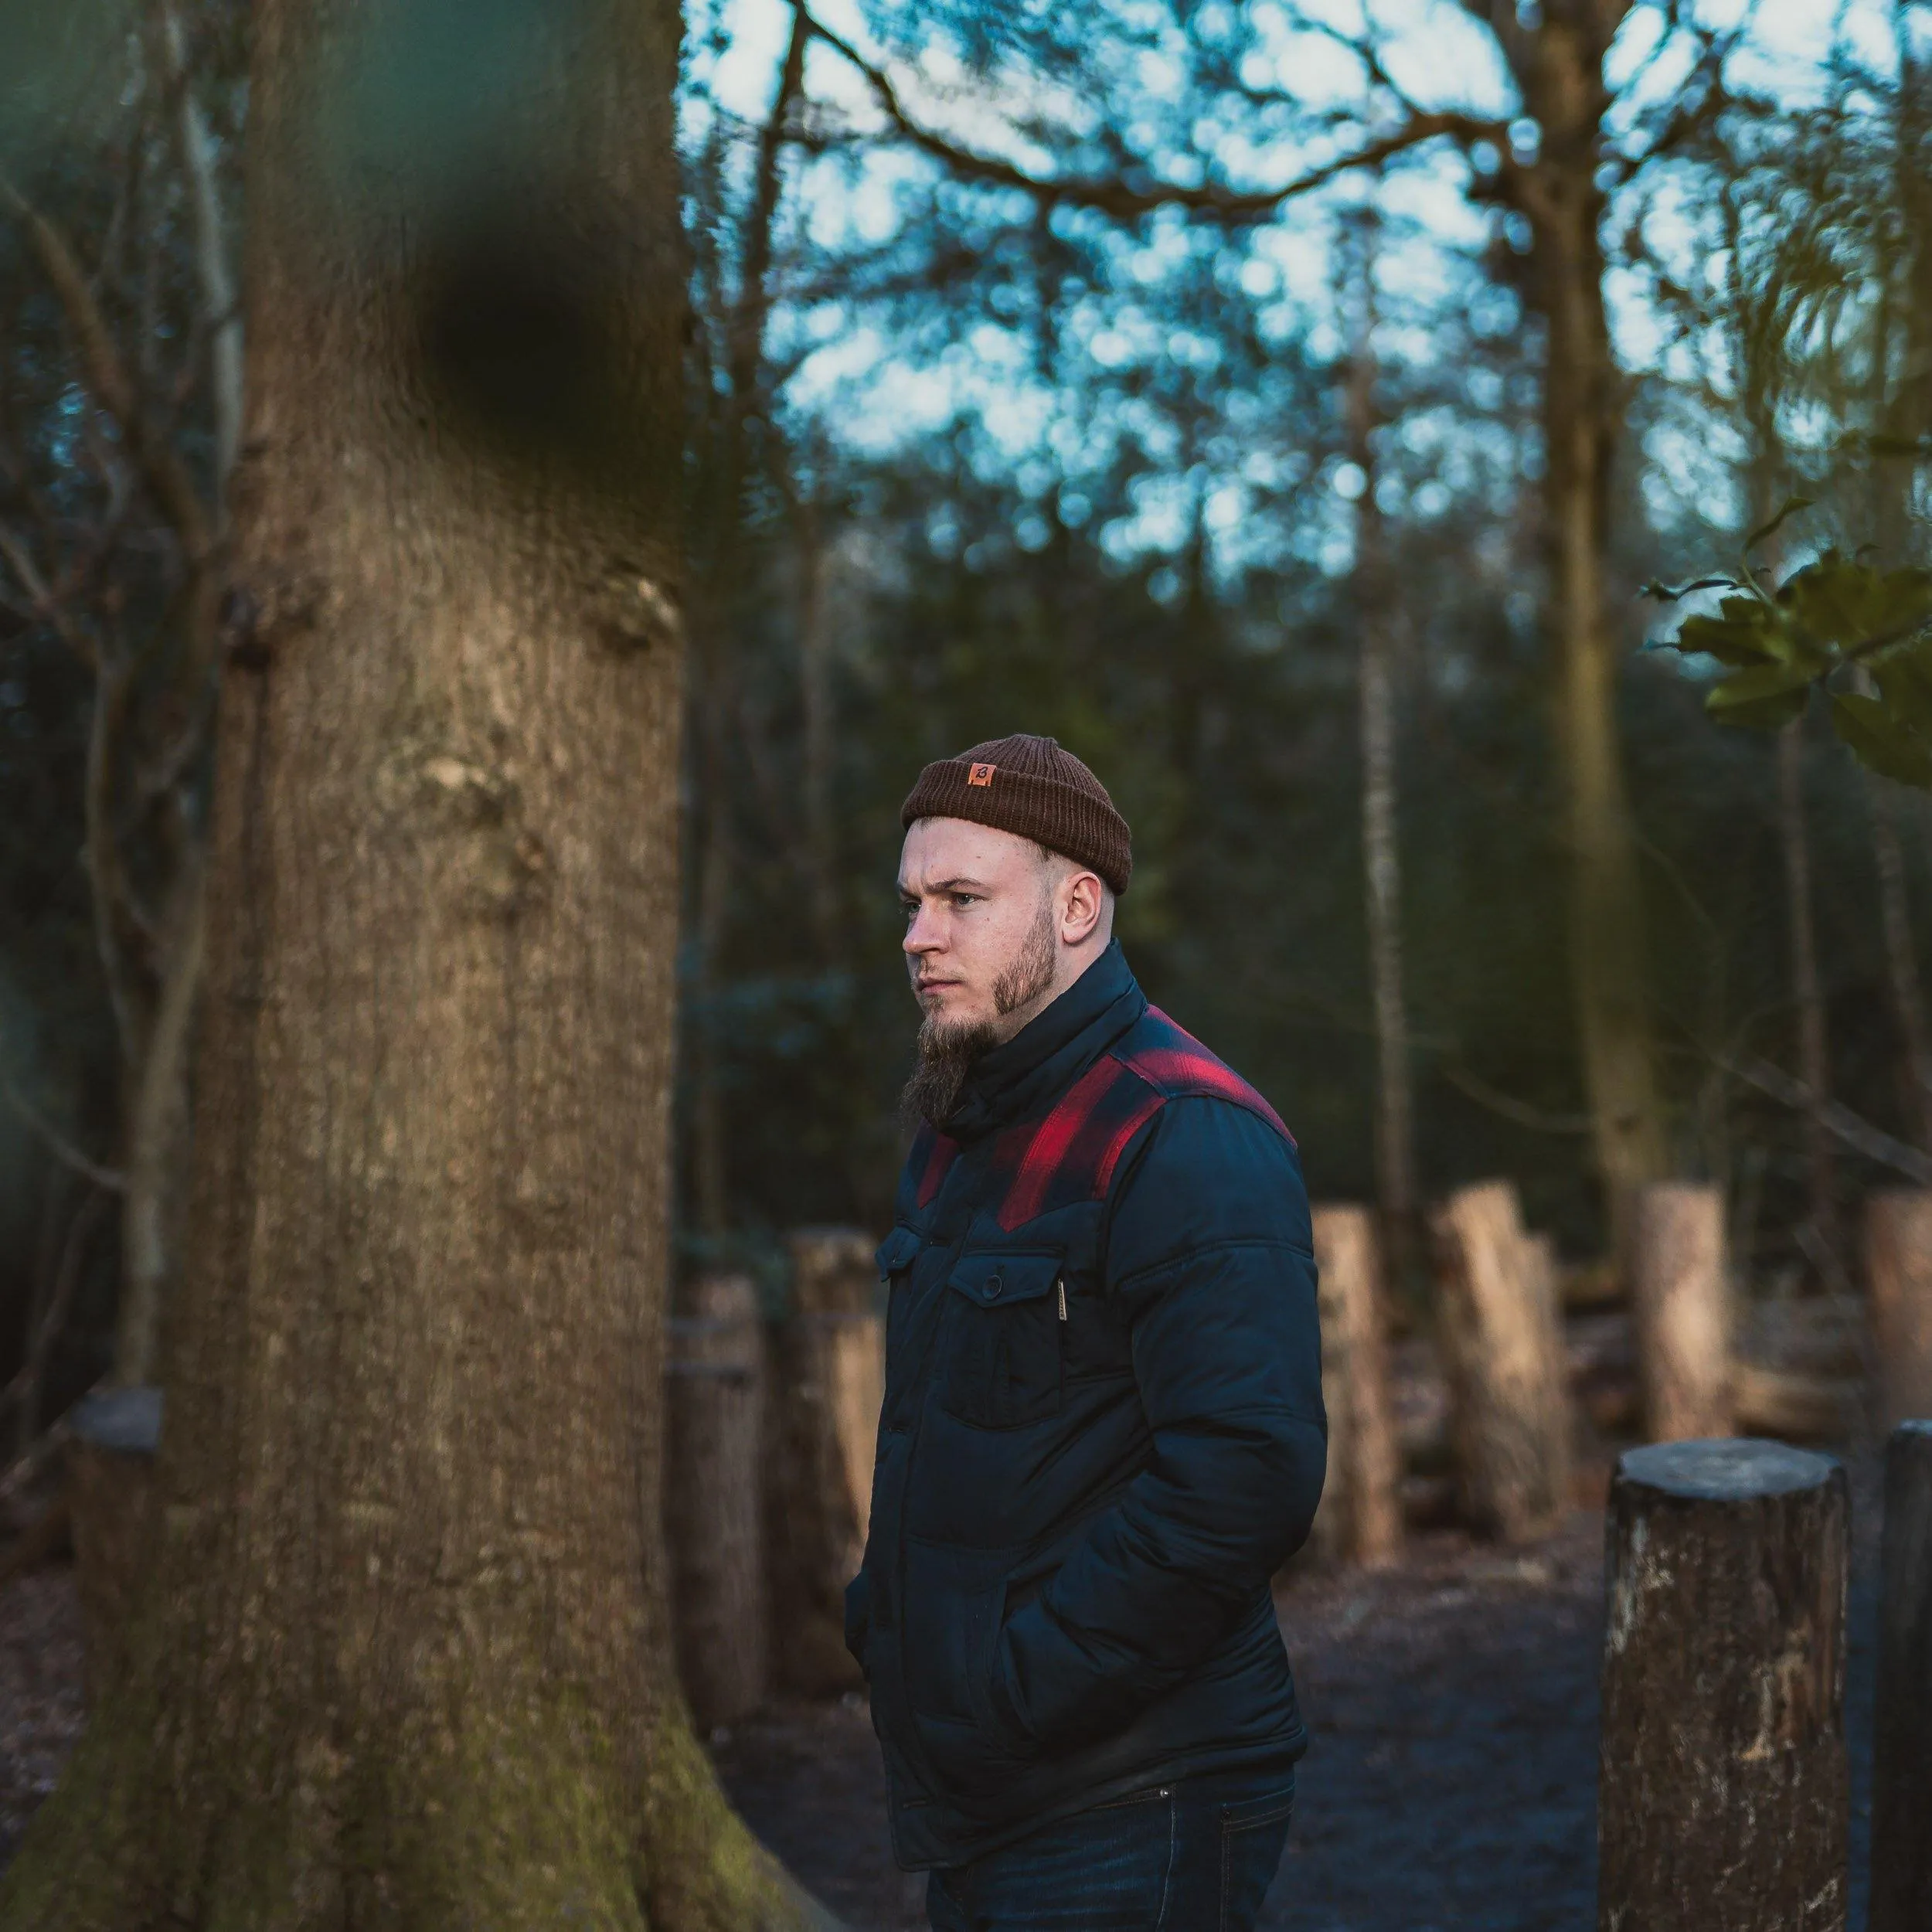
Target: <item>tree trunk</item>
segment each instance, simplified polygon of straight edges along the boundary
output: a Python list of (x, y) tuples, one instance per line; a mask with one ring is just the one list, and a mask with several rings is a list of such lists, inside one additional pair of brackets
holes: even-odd
[(1869, 1932), (1922, 1932), (1932, 1921), (1932, 1421), (1914, 1421), (1895, 1430), (1888, 1444), (1884, 1502), (1883, 1558), (1872, 1809), (1872, 1862)]
[(1714, 1185), (1662, 1182), (1642, 1189), (1635, 1198), (1631, 1247), (1631, 1307), (1647, 1434), (1653, 1442), (1726, 1437), (1733, 1430), (1730, 1298), (1725, 1253), (1723, 1192)]
[(883, 1394), (883, 1322), (875, 1310), (874, 1242), (856, 1230), (803, 1230), (791, 1237), (794, 1305), (777, 1338), (767, 1470), (767, 1543), (776, 1676), (781, 1687), (800, 1696), (829, 1696), (859, 1684), (859, 1672), (844, 1645), (844, 1590), (862, 1556), (869, 1516), (872, 1467)]
[(1513, 1185), (1495, 1181), (1461, 1189), (1435, 1211), (1432, 1228), (1436, 1253), (1440, 1350), (1451, 1394), (1451, 1430), (1464, 1514), (1479, 1529), (1512, 1540), (1526, 1540), (1553, 1527), (1568, 1502), (1570, 1420), (1565, 1369), (1547, 1270), (1536, 1266), (1521, 1225)]
[(1825, 1005), (1818, 961), (1808, 832), (1803, 792), (1804, 723), (1801, 716), (1782, 729), (1778, 740), (1780, 832), (1786, 876), (1786, 896), (1793, 999), (1797, 1020), (1799, 1073), (1810, 1097), (1805, 1115), (1805, 1149), (1808, 1218), (1815, 1236), (1832, 1252), (1836, 1251), (1835, 1183), (1832, 1135), (1824, 1121), (1831, 1088)]
[[(675, 10), (600, 0), (515, 14), (514, 69), (420, 10), (352, 9), (260, 0), (249, 99), (248, 440), (237, 485), (234, 655), (219, 723), (187, 1267), (164, 1327), (160, 1538), (117, 1678), (5, 1879), (0, 1921), (20, 1932), (192, 1928), (717, 1928), (801, 1923), (808, 1909), (730, 1815), (692, 1739), (673, 1673), (658, 1515), (679, 652), (677, 603), (683, 268), (672, 141)], [(433, 146), (394, 95), (403, 64), (437, 74)], [(451, 123), (452, 100), (488, 104), (489, 124)]]
[(767, 1604), (763, 1549), (761, 1440), (764, 1402), (763, 1330), (755, 1286), (747, 1277), (702, 1279), (693, 1291), (689, 1315), (672, 1320), (668, 1374), (668, 1434), (665, 1518), (672, 1567), (680, 1679), (700, 1733), (739, 1721), (764, 1702), (767, 1685)]
[(1889, 983), (1905, 1063), (1903, 1077), (1906, 1114), (1921, 1148), (1932, 1153), (1932, 1059), (1928, 1059), (1927, 1035), (1921, 981), (1913, 932), (1906, 866), (1897, 825), (1898, 798), (1890, 781), (1867, 774), (1866, 785), (1873, 817), (1873, 838)]
[(1361, 232), (1358, 339), (1349, 366), (1347, 402), (1349, 455), (1366, 479), (1356, 509), (1352, 590), (1359, 635), (1359, 728), (1362, 768), (1361, 817), (1368, 943), (1377, 1053), (1375, 1145), (1377, 1194), (1393, 1281), (1407, 1283), (1415, 1255), (1417, 1206), (1410, 1049), (1403, 985), (1392, 614), (1388, 591), (1386, 532), (1376, 495), (1373, 327), (1376, 321), (1374, 229), (1366, 222)]
[(1868, 1200), (1866, 1230), (1867, 1267), (1882, 1427), (1889, 1429), (1908, 1420), (1932, 1417), (1932, 1192), (1914, 1189), (1876, 1192)]
[(740, 241), (740, 281), (725, 331), (725, 389), (713, 460), (700, 597), (696, 600), (698, 662), (693, 698), (699, 835), (691, 992), (697, 1009), (692, 1066), (691, 1155), (696, 1218), (702, 1231), (714, 1239), (727, 1233), (730, 1219), (730, 1135), (725, 1080), (721, 963), (730, 923), (737, 857), (730, 805), (731, 749), (738, 695), (737, 629), (745, 596), (747, 485), (752, 465), (749, 429), (760, 408), (772, 243), (781, 192), (781, 162), (790, 117), (800, 92), (811, 26), (806, 10), (797, 8), (772, 106), (759, 135), (750, 207)]
[(1534, 26), (1498, 9), (1492, 19), (1540, 139), (1536, 158), (1506, 162), (1503, 189), (1531, 224), (1531, 291), (1548, 330), (1543, 412), (1546, 468), (1546, 543), (1550, 621), (1560, 662), (1559, 719), (1571, 865), (1570, 953), (1596, 1161), (1619, 1251), (1631, 1190), (1666, 1171), (1665, 1116), (1657, 1083), (1641, 883), (1622, 767), (1617, 706), (1619, 650), (1604, 607), (1611, 464), (1624, 403), (1607, 325), (1600, 229), (1604, 198), (1596, 182), (1607, 94), (1602, 61), (1625, 11), (1624, 0), (1551, 0)]
[(1323, 1393), (1329, 1423), (1328, 1474), (1311, 1539), (1327, 1560), (1380, 1565), (1393, 1558), (1403, 1539), (1400, 1488), (1403, 1473), (1389, 1395), (1386, 1348), (1380, 1313), (1378, 1260), (1373, 1222), (1367, 1210), (1351, 1206), (1316, 1208), (1312, 1220), (1321, 1304)]
[(1612, 1486), (1600, 1747), (1599, 1927), (1606, 1932), (1828, 1932), (1845, 1926), (1849, 1789), (1842, 1719), (1849, 1505), (1845, 1471), (1832, 1459), (1764, 1441), (1661, 1444), (1624, 1454)]

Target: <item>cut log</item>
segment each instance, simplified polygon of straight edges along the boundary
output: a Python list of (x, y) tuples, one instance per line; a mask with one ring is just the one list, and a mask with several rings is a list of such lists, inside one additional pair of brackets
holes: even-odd
[(1378, 1565), (1390, 1561), (1402, 1541), (1401, 1460), (1389, 1390), (1386, 1345), (1382, 1318), (1378, 1247), (1370, 1211), (1355, 1205), (1318, 1207), (1313, 1215), (1314, 1247), (1318, 1270), (1323, 1391), (1328, 1423), (1328, 1475), (1311, 1538), (1318, 1553), (1326, 1560)]
[(1552, 1529), (1568, 1504), (1571, 1423), (1552, 1269), (1540, 1261), (1523, 1233), (1513, 1186), (1496, 1181), (1462, 1189), (1431, 1214), (1440, 1352), (1450, 1393), (1451, 1426), (1464, 1514), (1475, 1528), (1512, 1540), (1531, 1538)]
[(1883, 1191), (1871, 1196), (1866, 1211), (1867, 1260), (1882, 1427), (1889, 1429), (1906, 1420), (1932, 1418), (1932, 1190)]
[(844, 1590), (862, 1557), (883, 1385), (883, 1323), (876, 1308), (875, 1240), (861, 1230), (815, 1228), (791, 1236), (791, 1311), (776, 1335), (766, 1485), (768, 1563), (775, 1676), (781, 1688), (799, 1696), (826, 1696), (859, 1686), (861, 1675), (844, 1646)]
[(1872, 1818), (1872, 1861), (1869, 1932), (1922, 1932), (1932, 1925), (1932, 1420), (1907, 1421), (1893, 1431), (1888, 1444), (1885, 1481), (1882, 1601), (1876, 1705)]
[(763, 1332), (755, 1285), (747, 1277), (730, 1276), (700, 1279), (689, 1292), (687, 1314), (668, 1321), (665, 1529), (671, 1561), (677, 1657), (686, 1699), (701, 1733), (737, 1722), (761, 1704), (767, 1693), (768, 1649), (760, 1488), (764, 1396)]
[(151, 1386), (97, 1391), (77, 1403), (67, 1417), (66, 1482), (81, 1617), (84, 1683), (89, 1706), (96, 1707), (125, 1662), (125, 1634), (152, 1554), (158, 1503), (155, 1467), (162, 1414), (162, 1392)]
[(1619, 1462), (1609, 1505), (1608, 1614), (1604, 1655), (1599, 1805), (1599, 1932), (1838, 1932), (1846, 1924), (1849, 1793), (1842, 1712), (1849, 1510), (1845, 1471), (1834, 1459), (1771, 1442), (1750, 1440), (1660, 1444), (1627, 1452)]
[(1635, 1196), (1630, 1246), (1631, 1304), (1646, 1434), (1652, 1441), (1707, 1439), (1732, 1434), (1731, 1333), (1722, 1191), (1715, 1185), (1660, 1182), (1641, 1188)]
[(1767, 1367), (1760, 1363), (1739, 1362), (1733, 1366), (1731, 1383), (1732, 1405), (1736, 1427), (1757, 1434), (1813, 1442), (1845, 1442), (1857, 1433), (1866, 1395), (1862, 1382)]

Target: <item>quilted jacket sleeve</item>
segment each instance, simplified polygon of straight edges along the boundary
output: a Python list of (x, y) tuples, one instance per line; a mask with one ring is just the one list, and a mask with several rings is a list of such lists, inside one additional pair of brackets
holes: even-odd
[(1152, 1437), (1151, 1457), (1114, 1505), (1092, 1522), (1046, 1590), (1009, 1617), (992, 1675), (995, 1712), (1033, 1750), (1069, 1747), (1123, 1723), (1210, 1651), (1251, 1609), (1274, 1570), (1306, 1538), (1321, 1490), (1326, 1450), (1315, 1274), (1307, 1196), (1294, 1149), (1264, 1121), (1226, 1100), (1183, 1097), (1162, 1109), (1114, 1186), (1107, 1244), (1106, 1286), (1128, 1317), (1135, 1377)]

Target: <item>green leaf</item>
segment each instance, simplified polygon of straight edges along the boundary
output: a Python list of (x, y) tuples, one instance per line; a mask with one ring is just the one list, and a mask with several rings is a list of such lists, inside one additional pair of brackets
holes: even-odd
[(1866, 766), (1883, 775), (1920, 789), (1932, 790), (1932, 747), (1894, 717), (1879, 699), (1856, 693), (1837, 693), (1832, 701), (1834, 726), (1839, 738)]
[(1879, 653), (1870, 662), (1870, 668), (1889, 715), (1911, 729), (1932, 740), (1932, 638), (1922, 638)]
[(1747, 553), (1774, 534), (1791, 515), (1811, 506), (1814, 500), (1803, 496), (1794, 495), (1788, 498), (1773, 517), (1751, 532), (1746, 539), (1743, 548)]
[(1706, 712), (1721, 723), (1760, 729), (1777, 729), (1801, 714), (1805, 707), (1815, 671), (1809, 661), (1761, 663), (1720, 681), (1707, 693), (1705, 701)]
[(1787, 580), (1777, 596), (1800, 627), (1820, 643), (1846, 654), (1858, 654), (1880, 640), (1903, 638), (1932, 618), (1932, 573), (1913, 568), (1884, 573), (1830, 549)]

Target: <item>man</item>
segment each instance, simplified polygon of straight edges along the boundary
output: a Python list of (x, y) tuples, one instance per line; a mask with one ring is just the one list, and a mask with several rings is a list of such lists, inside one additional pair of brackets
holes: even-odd
[(1326, 1449), (1309, 1217), (1294, 1141), (1264, 1099), (1145, 999), (1111, 930), (1131, 867), (1129, 830), (1093, 773), (1051, 739), (1019, 735), (926, 767), (902, 810), (904, 949), (923, 1019), (909, 1100), (922, 1115), (879, 1263), (890, 1284), (887, 1376), (866, 1556), (847, 1595), (848, 1641), (866, 1673), (890, 1784), (894, 1846), (903, 1866), (928, 1869), (928, 1917), (941, 1932), (1118, 1932), (1251, 1927), (1281, 1853), (1304, 1738), (1269, 1591), (1271, 1573), (1305, 1538), (1321, 1490)]

